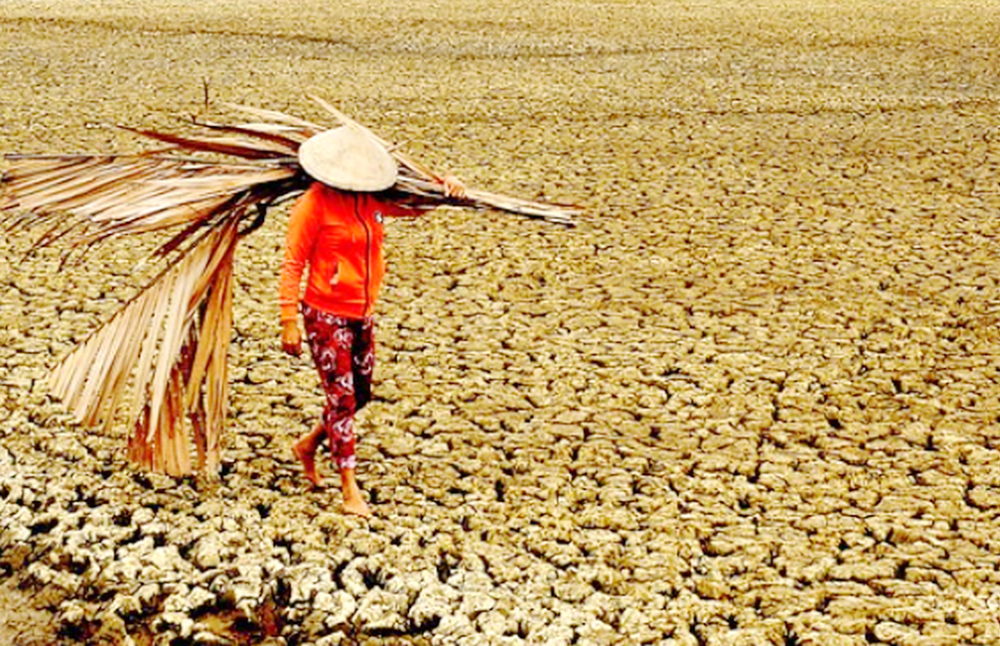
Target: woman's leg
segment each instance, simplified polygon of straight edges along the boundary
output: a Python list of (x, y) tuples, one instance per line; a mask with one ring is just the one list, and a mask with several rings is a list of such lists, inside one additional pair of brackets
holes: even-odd
[(313, 456), (321, 438), (319, 429), (326, 435), (332, 456), (341, 473), (345, 512), (368, 516), (370, 512), (362, 497), (354, 475), (356, 464), (353, 416), (357, 408), (353, 355), (356, 332), (356, 322), (304, 306), (303, 310), (307, 335), (312, 353), (326, 396), (326, 401), (320, 426), (301, 440), (302, 452), (307, 458), (302, 460), (308, 476), (308, 457)]
[[(371, 385), (375, 358), (373, 332), (374, 326), (372, 317), (357, 321), (352, 321), (352, 345), (351, 352), (354, 412), (362, 409), (371, 399)], [(368, 517), (372, 514), (363, 498), (355, 477), (356, 461), (354, 454), (353, 414), (350, 426), (350, 461), (342, 462), (340, 471), (342, 486), (343, 506), (346, 512)]]
[(299, 439), (293, 446), (293, 453), (302, 464), (306, 476), (314, 486), (321, 486), (322, 480), (315, 469), (315, 455), (322, 441), (326, 436), (326, 431), (321, 421), (316, 424), (312, 430), (302, 435)]
[[(343, 508), (345, 512), (367, 517), (371, 515), (370, 509), (363, 498), (355, 475), (357, 463), (355, 452), (355, 439), (353, 413), (346, 415), (339, 415), (336, 409), (330, 407), (328, 398), (328, 408), (331, 412), (330, 421), (325, 420), (324, 424), (330, 445), (330, 451), (339, 469), (341, 480), (341, 487), (343, 499)], [(352, 391), (350, 395), (346, 395), (341, 401), (349, 400), (353, 409), (354, 396)], [(325, 410), (324, 417), (328, 415)]]
[(352, 368), (354, 375), (356, 408), (358, 412), (370, 402), (372, 395), (372, 382), (375, 364), (374, 318), (369, 317), (355, 322), (354, 336), (352, 350)]

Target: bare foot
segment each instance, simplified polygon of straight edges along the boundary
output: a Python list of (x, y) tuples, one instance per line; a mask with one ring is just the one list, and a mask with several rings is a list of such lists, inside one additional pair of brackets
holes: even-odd
[(371, 517), (372, 513), (366, 502), (360, 496), (356, 498), (345, 498), (343, 503), (342, 508), (345, 513), (356, 515), (367, 518)]
[(363, 498), (359, 487), (356, 480), (354, 469), (341, 469), (342, 490), (343, 500), (343, 512), (368, 518), (372, 515), (369, 507)]
[(305, 475), (314, 487), (318, 487), (322, 484), (322, 480), (316, 471), (315, 462), (315, 452), (310, 450), (308, 444), (308, 438), (304, 438), (295, 443), (292, 448), (294, 454), (298, 460), (302, 463)]

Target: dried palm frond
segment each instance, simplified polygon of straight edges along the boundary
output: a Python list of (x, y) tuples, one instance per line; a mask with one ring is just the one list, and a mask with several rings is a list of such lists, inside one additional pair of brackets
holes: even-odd
[[(192, 472), (190, 444), (196, 445), (198, 469), (213, 475), (218, 470), (228, 397), (227, 358), (232, 326), (233, 260), (239, 237), (259, 226), (267, 207), (298, 195), (311, 183), (297, 162), (299, 145), (326, 128), (281, 112), (231, 105), (259, 121), (238, 124), (194, 123), (209, 134), (183, 135), (140, 129), (129, 130), (168, 145), (165, 149), (134, 155), (7, 155), (11, 167), (0, 181), (0, 217), (3, 231), (39, 231), (33, 247), (58, 247), (68, 260), (75, 250), (82, 257), (92, 246), (120, 236), (172, 230), (172, 234), (152, 255), (165, 260), (166, 266), (143, 290), (71, 352), (51, 374), (51, 387), (83, 425), (93, 426), (124, 418), (134, 428), (129, 443), (129, 458), (143, 467), (179, 476)], [(323, 101), (313, 97), (343, 125), (367, 131), (393, 155), (401, 167), (395, 190), (427, 205), (443, 203), (476, 208), (494, 208), (571, 225), (574, 209), (473, 190), (460, 200), (444, 197), (442, 177)]]
[(131, 235), (167, 229), (181, 225), (207, 224), (228, 211), (234, 197), (248, 193), (259, 195), (261, 203), (271, 203), (302, 190), (297, 168), (280, 165), (252, 165), (226, 164), (143, 155), (107, 157), (95, 156), (56, 157), (10, 155), (12, 168), (4, 178), (3, 188), (13, 202), (7, 208), (23, 209), (21, 217), (12, 218), (5, 229), (12, 230), (47, 227), (34, 246), (50, 246), (63, 237), (66, 250), (123, 235)]
[(231, 325), (233, 255), (238, 238), (238, 217), (231, 217), (220, 226), (212, 229), (187, 253), (183, 255), (72, 352), (51, 375), (50, 388), (75, 414), (78, 422), (89, 426), (112, 423), (124, 402), (124, 415), (136, 427), (130, 443), (130, 455), (141, 465), (177, 476), (190, 472), (190, 461), (183, 429), (184, 414), (197, 417), (196, 443), (205, 449), (199, 453), (199, 466), (211, 472), (217, 468), (219, 457), (219, 438), (224, 422), (227, 387), (227, 356)]

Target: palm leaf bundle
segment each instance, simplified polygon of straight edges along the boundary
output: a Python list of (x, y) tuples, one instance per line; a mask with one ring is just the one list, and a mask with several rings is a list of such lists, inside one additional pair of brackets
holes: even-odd
[[(165, 262), (162, 271), (112, 317), (75, 348), (51, 374), (50, 387), (84, 426), (108, 425), (123, 418), (130, 426), (129, 459), (144, 468), (177, 476), (191, 473), (195, 468), (210, 475), (218, 471), (228, 398), (228, 349), (232, 326), (233, 259), (239, 238), (260, 225), (268, 207), (300, 194), (311, 182), (297, 162), (299, 145), (326, 128), (284, 113), (241, 106), (229, 106), (255, 119), (249, 123), (225, 124), (197, 121), (198, 135), (185, 135), (138, 129), (132, 131), (166, 145), (161, 150), (131, 155), (8, 155), (9, 168), (0, 181), (0, 223), (6, 231), (30, 230), (38, 233), (33, 247), (58, 247), (66, 261), (76, 253), (81, 259), (92, 246), (118, 237), (168, 231), (152, 256)], [(401, 173), (394, 189), (424, 204), (446, 203), (475, 208), (494, 208), (572, 226), (573, 209), (471, 189), (462, 201), (444, 197), (442, 177), (320, 99), (313, 97), (344, 126), (363, 129), (385, 146), (399, 163)], [(190, 454), (194, 443), (196, 463)]]

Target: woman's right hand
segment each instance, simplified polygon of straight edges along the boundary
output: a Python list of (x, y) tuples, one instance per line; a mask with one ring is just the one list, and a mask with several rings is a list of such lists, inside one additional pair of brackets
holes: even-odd
[(457, 199), (465, 199), (467, 196), (467, 188), (463, 181), (454, 175), (448, 174), (442, 178), (443, 190), (446, 197)]
[(293, 356), (299, 356), (301, 352), (301, 334), (297, 320), (289, 320), (282, 323), (282, 345), (285, 352)]

